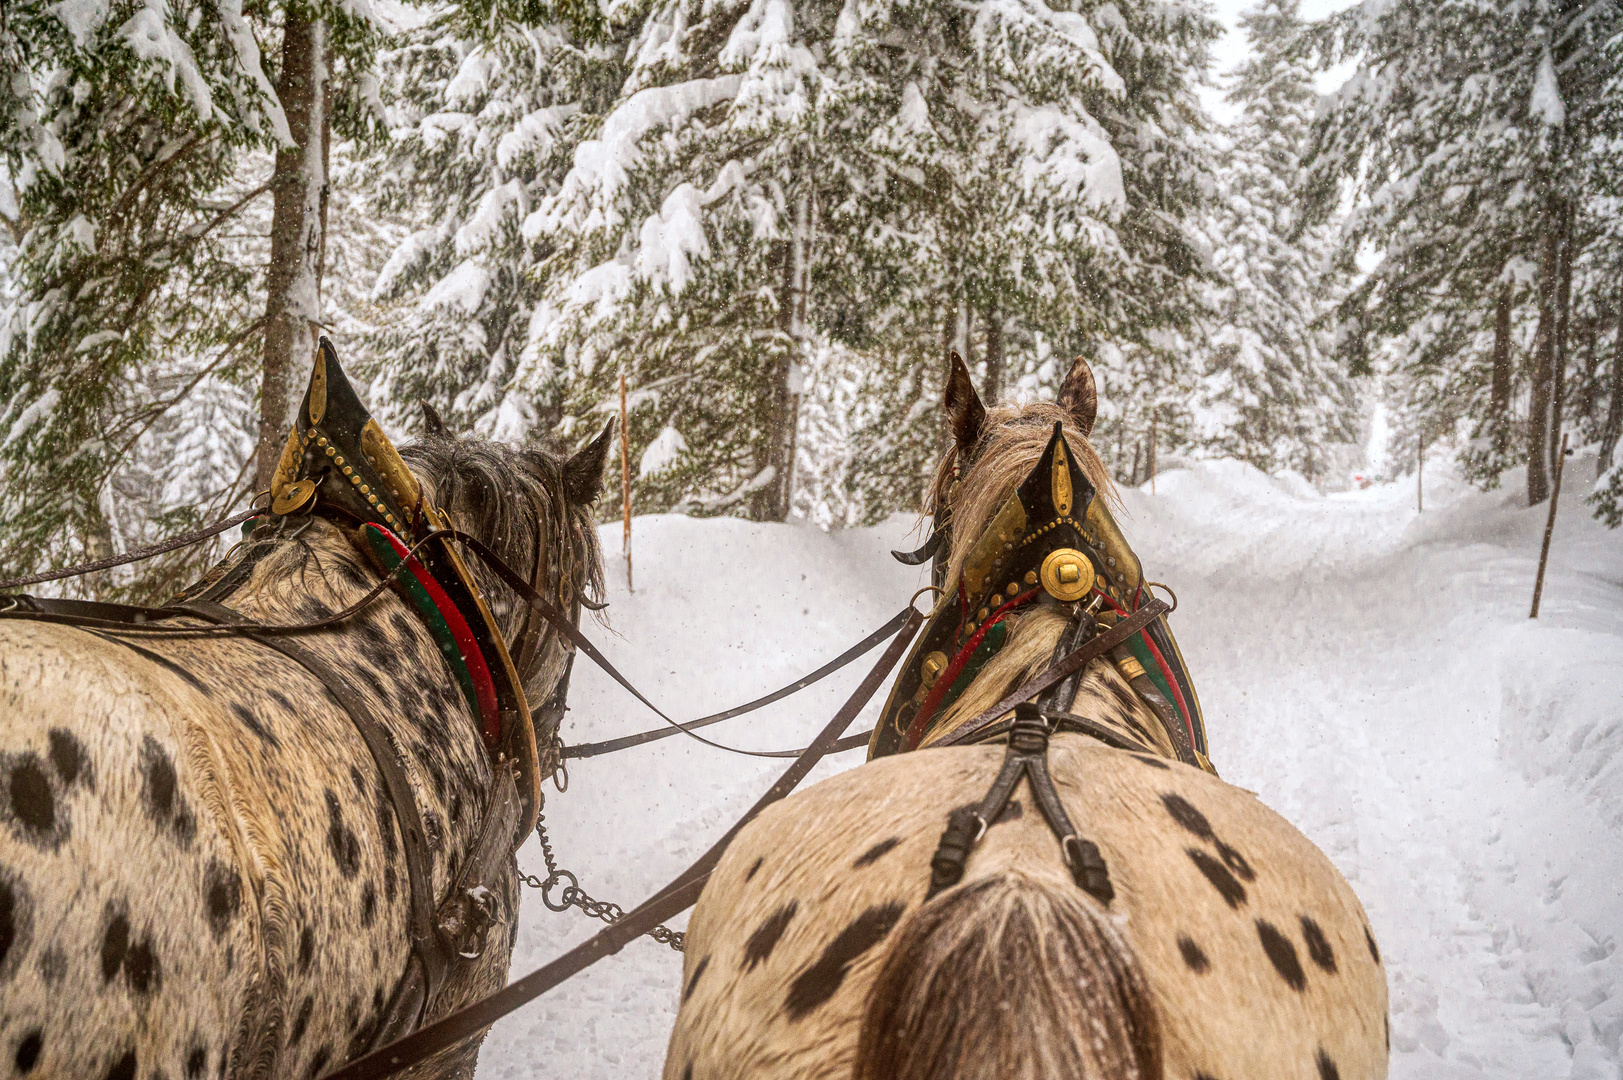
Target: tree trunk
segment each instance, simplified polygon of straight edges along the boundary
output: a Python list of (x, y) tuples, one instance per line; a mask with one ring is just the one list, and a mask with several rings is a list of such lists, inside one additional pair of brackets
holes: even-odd
[(1617, 328), (1611, 364), (1608, 411), (1600, 442), (1600, 453), (1597, 462), (1597, 478), (1612, 467), (1614, 450), (1623, 431), (1623, 289), (1619, 289), (1619, 296)]
[(1570, 318), (1574, 205), (1568, 201), (1560, 218), (1561, 225), (1559, 243), (1554, 354), (1551, 399), (1551, 426), (1548, 434), (1549, 460), (1554, 462), (1560, 453), (1561, 431), (1564, 416), (1568, 361), (1568, 346)]
[(321, 20), (308, 20), (291, 7), (286, 16), (278, 92), (295, 146), (278, 150), (272, 178), (273, 210), (255, 490), (267, 490), (274, 472), (297, 399), (298, 377), (311, 357), (320, 316), (320, 288), (325, 248), (327, 138), (329, 122), (328, 50), (326, 28)]
[(1511, 344), (1510, 340), (1513, 293), (1512, 285), (1506, 284), (1501, 290), (1496, 303), (1491, 398), (1491, 419), (1493, 443), (1496, 454), (1503, 455), (1509, 450), (1509, 407), (1512, 381)]
[(1555, 362), (1557, 305), (1559, 270), (1560, 226), (1564, 215), (1556, 201), (1551, 198), (1543, 216), (1540, 244), (1540, 268), (1538, 286), (1539, 319), (1534, 341), (1534, 359), (1527, 439), (1527, 489), (1529, 506), (1536, 505), (1549, 497), (1550, 462), (1549, 443)]
[[(955, 297), (948, 296), (942, 317), (941, 340), (941, 350), (943, 401), (946, 386), (951, 377), (952, 367), (951, 362), (955, 347), (959, 319)], [(938, 454), (944, 454), (954, 443), (954, 435), (948, 415), (943, 407), (939, 412), (941, 419), (940, 436)]]
[(1003, 322), (996, 297), (988, 305), (985, 316), (986, 328), (986, 375), (984, 391), (986, 405), (990, 407), (1000, 403), (1004, 388), (1005, 370), (1003, 347)]
[(792, 504), (793, 484), (800, 391), (800, 344), (804, 336), (801, 318), (807, 281), (810, 214), (809, 196), (803, 193), (797, 200), (793, 236), (781, 247), (782, 293), (779, 306), (779, 328), (788, 340), (770, 372), (769, 407), (764, 465), (758, 456), (758, 468), (771, 466), (773, 477), (754, 494), (752, 508), (754, 520), (783, 521), (788, 517)]

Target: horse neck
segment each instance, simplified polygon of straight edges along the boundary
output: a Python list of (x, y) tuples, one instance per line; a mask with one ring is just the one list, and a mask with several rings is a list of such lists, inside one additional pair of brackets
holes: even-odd
[(242, 560), (254, 560), (251, 571), (221, 598), (225, 605), (257, 621), (273, 624), (308, 622), (326, 618), (358, 602), (376, 584), (377, 574), (340, 526), (324, 518), (312, 518), (308, 525), (294, 535), (246, 544), (235, 558), (226, 560), (209, 576), (230, 574)]
[[(1015, 689), (1048, 666), (1061, 635), (1071, 619), (1056, 608), (1039, 608), (1017, 616), (1012, 622), (1007, 643), (985, 666), (957, 701), (943, 713), (936, 730), (945, 732), (991, 708)], [(1100, 656), (1086, 665), (1071, 709), (1142, 743), (1146, 737), (1166, 757), (1175, 757), (1173, 746), (1158, 717), (1140, 698), (1109, 660)]]

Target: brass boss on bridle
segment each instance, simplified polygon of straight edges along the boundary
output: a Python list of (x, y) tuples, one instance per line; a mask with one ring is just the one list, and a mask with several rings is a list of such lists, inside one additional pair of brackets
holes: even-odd
[[(397, 590), (423, 617), (455, 674), (495, 763), (515, 765), (521, 808), (517, 837), (526, 836), (534, 827), (540, 803), (541, 770), (535, 730), (520, 675), (492, 613), (465, 562), (449, 538), (434, 538), (408, 557), (411, 547), (431, 533), (453, 527), (447, 514), (433, 504), (377, 421), (369, 414), (343, 372), (331, 342), (323, 336), (318, 344), (308, 387), (272, 479), (270, 511), (281, 516), (318, 513), (351, 527), (350, 536), (384, 574), (402, 568), (395, 580)], [(528, 618), (518, 640), (528, 660), (537, 646)], [(538, 553), (534, 569), (540, 575), (547, 561)]]
[[(943, 582), (949, 548), (951, 490), (938, 513), (931, 539), (915, 553), (895, 553), (898, 560), (914, 566), (934, 557), (936, 585), (943, 587), (940, 599), (907, 660), (877, 724), (868, 750), (871, 758), (914, 749), (1008, 638), (1007, 618), (1027, 606), (1040, 603), (1074, 605), (1091, 596), (1088, 608), (1101, 607), (1126, 615), (1142, 604), (1146, 591), (1141, 565), (1106, 506), (1082, 471), (1057, 422), (1042, 457), (972, 545), (955, 580)], [(1156, 664), (1157, 685), (1164, 684), (1195, 749), (1204, 754), (1204, 732), (1192, 686), (1163, 618), (1155, 622), (1132, 651), (1142, 652)]]

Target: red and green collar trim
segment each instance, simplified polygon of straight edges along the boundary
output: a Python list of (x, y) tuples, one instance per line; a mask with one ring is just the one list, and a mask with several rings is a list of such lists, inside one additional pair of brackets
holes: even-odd
[(393, 573), (404, 559), (408, 568), (394, 578), (395, 587), (417, 610), (428, 626), (463, 691), (470, 708), (478, 718), (487, 749), (493, 750), (500, 744), (501, 726), (498, 699), (490, 669), (473, 633), (466, 620), (443, 588), (414, 556), (408, 558), (409, 547), (388, 528), (368, 521), (360, 530), (367, 543), (367, 550), (383, 573)]
[[(1015, 610), (1036, 598), (1042, 591), (1039, 586), (1020, 594), (997, 608), (968, 638), (930, 689), (906, 733), (906, 750), (916, 749), (937, 711), (958, 697), (986, 663), (1002, 646), (1007, 637), (1007, 629), (1004, 622)], [(960, 604), (964, 600), (960, 589)], [(990, 647), (983, 649), (983, 642)]]

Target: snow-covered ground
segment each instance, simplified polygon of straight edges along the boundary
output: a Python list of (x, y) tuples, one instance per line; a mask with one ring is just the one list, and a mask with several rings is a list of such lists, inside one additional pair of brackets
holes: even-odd
[[(1472, 492), (1442, 466), (1427, 469), (1425, 514), (1415, 514), (1413, 480), (1324, 498), (1234, 463), (1203, 465), (1159, 476), (1156, 495), (1129, 490), (1124, 528), (1153, 578), (1170, 582), (1182, 600), (1173, 621), (1205, 706), (1214, 761), (1227, 780), (1254, 790), (1312, 837), (1352, 881), (1371, 915), (1390, 972), (1394, 1077), (1618, 1078), (1623, 1013), (1623, 663), (1623, 533), (1604, 531), (1582, 505), (1593, 458), (1572, 459), (1539, 621), (1526, 618), (1546, 508), (1526, 509), (1517, 474), (1497, 493)], [(903, 518), (877, 530), (824, 534), (809, 528), (665, 517), (636, 520), (636, 594), (627, 596), (617, 527), (609, 528), (611, 624), (587, 629), (631, 678), (679, 716), (696, 716), (772, 689), (837, 653), (903, 605), (920, 577), (885, 554), (916, 542)], [(594, 896), (633, 906), (681, 870), (767, 785), (783, 764), (724, 754), (678, 738), (575, 766), (567, 795), (552, 794), (547, 813), (560, 859)], [(479, 1077), (657, 1077), (675, 1010), (681, 957), (644, 938), (496, 1026), (485, 1046)], [(862, 664), (793, 700), (709, 730), (711, 736), (758, 748), (802, 745), (861, 676)], [(584, 661), (577, 668), (565, 736), (573, 742), (652, 727), (653, 719)], [(514, 976), (556, 955), (597, 928), (577, 912), (552, 914), (531, 894), (523, 912)], [(527, 870), (541, 870), (533, 841), (519, 856)], [(814, 773), (859, 764), (856, 751)]]

